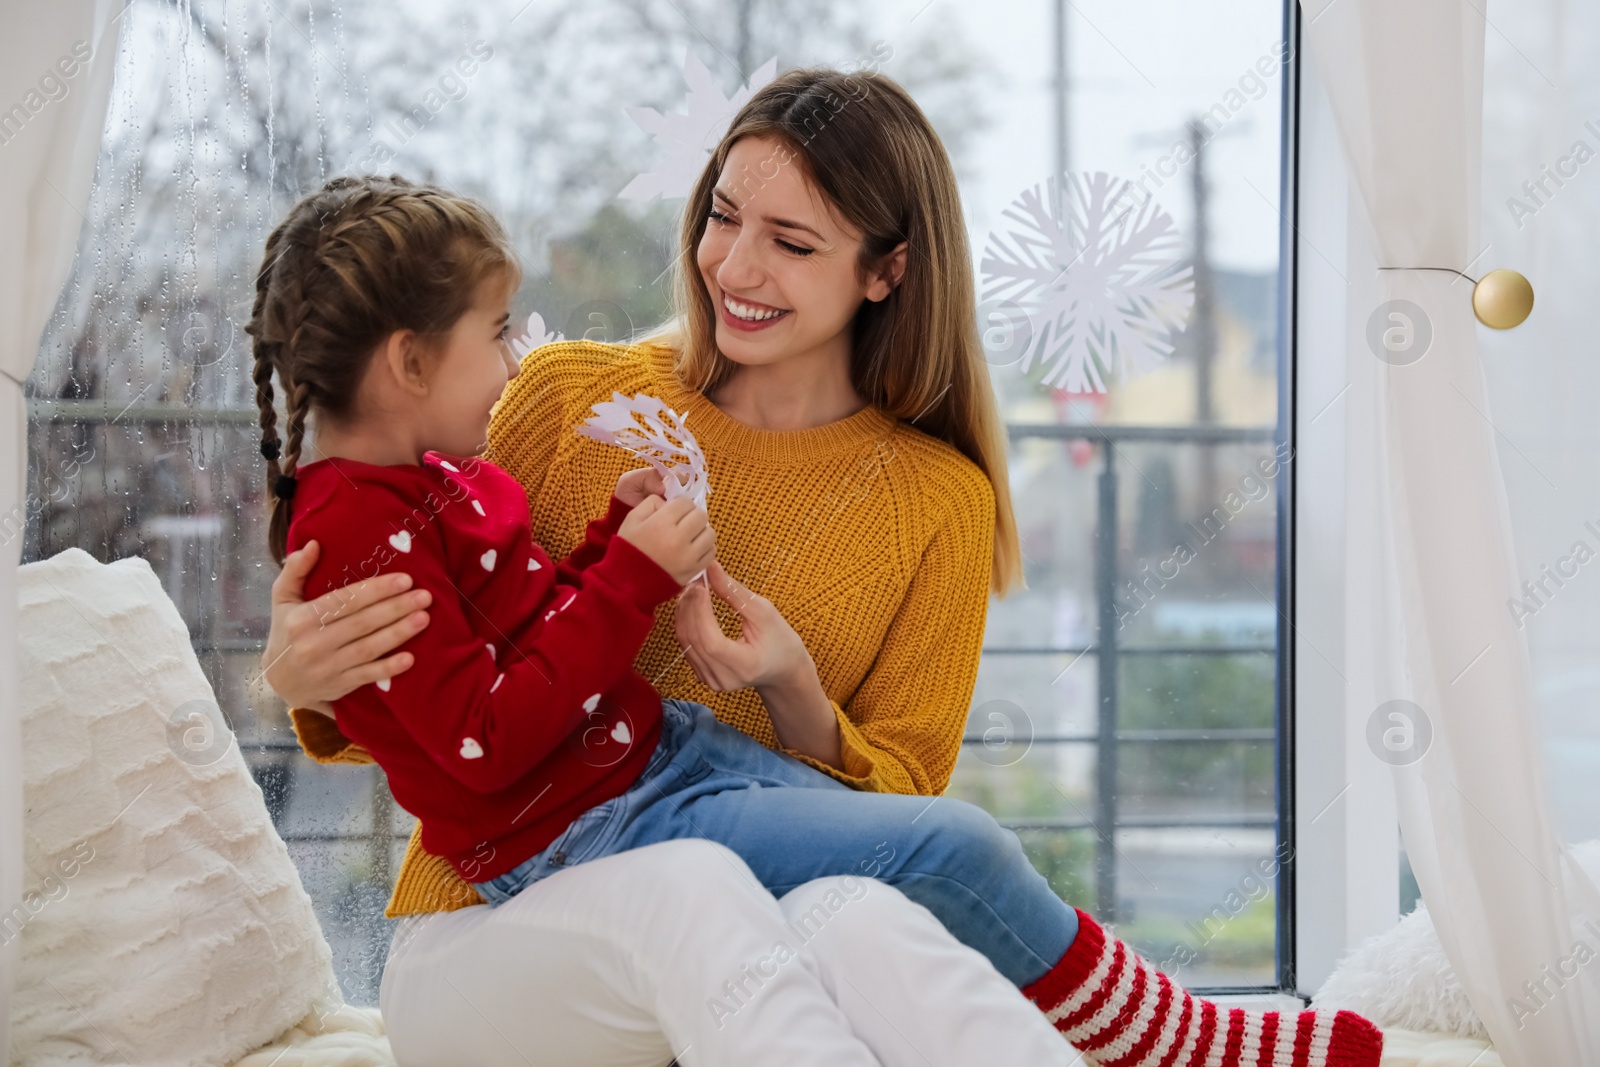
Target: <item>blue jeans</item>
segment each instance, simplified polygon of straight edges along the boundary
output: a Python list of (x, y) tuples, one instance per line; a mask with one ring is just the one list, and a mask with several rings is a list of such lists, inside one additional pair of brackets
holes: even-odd
[(475, 886), (494, 907), (562, 868), (673, 838), (703, 838), (724, 844), (744, 859), (761, 883), (777, 897), (815, 878), (836, 875), (862, 875), (883, 880), (929, 909), (956, 938), (984, 954), (1002, 974), (1021, 988), (1043, 976), (1060, 959), (1077, 935), (1077, 917), (1026, 859), (1017, 837), (976, 806), (955, 799), (857, 791), (721, 722), (703, 704), (665, 699), (661, 740), (638, 780), (624, 793), (583, 812), (547, 848), (506, 873)]

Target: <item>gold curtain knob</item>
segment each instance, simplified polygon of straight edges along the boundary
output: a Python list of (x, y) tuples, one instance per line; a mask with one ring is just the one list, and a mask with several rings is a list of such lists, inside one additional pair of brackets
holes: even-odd
[(1486, 274), (1473, 286), (1472, 305), (1477, 319), (1486, 326), (1499, 330), (1511, 329), (1523, 323), (1531, 313), (1534, 303), (1534, 291), (1528, 279), (1519, 272), (1508, 269), (1497, 269)]

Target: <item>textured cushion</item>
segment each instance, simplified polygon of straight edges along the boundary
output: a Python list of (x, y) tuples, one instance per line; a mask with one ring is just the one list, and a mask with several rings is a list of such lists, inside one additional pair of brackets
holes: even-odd
[[(1488, 1034), (1456, 976), (1425, 905), (1419, 902), (1415, 909), (1386, 932), (1367, 939), (1346, 954), (1313, 998), (1312, 1007), (1325, 1010), (1348, 1009), (1362, 1015), (1389, 1034), (1402, 1031), (1416, 1038), (1458, 1039), (1447, 1049), (1441, 1042), (1429, 1047), (1428, 1067), (1445, 1067), (1472, 1062), (1478, 1067), (1498, 1065), (1498, 1056), (1491, 1051), (1476, 1059), (1476, 1053), (1487, 1047)], [(1600, 840), (1575, 843), (1567, 850), (1573, 862), (1600, 882)], [(1386, 1041), (1384, 1064), (1390, 1064), (1390, 1042)]]
[(22, 936), (22, 957), (13, 1001), (12, 1064), (30, 1067), (87, 1063), (167, 1067), (226, 1065), (339, 1000), (328, 948), (285, 846), (273, 829), (260, 791), (215, 709), (212, 691), (193, 654), (185, 625), (145, 561), (132, 558), (104, 566), (77, 549), (20, 569), (18, 634), (25, 810), (23, 905), (0, 918), (0, 937)]
[(1487, 1040), (1487, 1034), (1454, 973), (1425, 906), (1421, 903), (1385, 933), (1369, 938), (1348, 952), (1313, 998), (1312, 1007), (1329, 1010), (1346, 1009), (1360, 1013), (1382, 1029), (1399, 1028), (1450, 1034)]

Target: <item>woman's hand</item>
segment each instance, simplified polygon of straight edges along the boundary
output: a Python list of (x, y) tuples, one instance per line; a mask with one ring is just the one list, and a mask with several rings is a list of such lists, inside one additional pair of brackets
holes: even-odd
[[(711, 592), (701, 582), (692, 582), (679, 594), (676, 618), (676, 632), (687, 658), (702, 683), (717, 692), (790, 684), (815, 670), (811, 657), (799, 636), (770, 602), (731, 578), (716, 560), (707, 569)], [(739, 614), (743, 624), (740, 639), (731, 641), (722, 631), (714, 615), (711, 600), (712, 591)]]
[(304, 583), (319, 554), (319, 546), (314, 540), (286, 558), (282, 571), (272, 585), (272, 621), (262, 664), (268, 685), (292, 707), (307, 708), (333, 715), (331, 702), (364, 684), (390, 678), (408, 669), (414, 661), (410, 653), (387, 654), (427, 626), (431, 594), (426, 590), (409, 591), (413, 580), (406, 574), (384, 574), (332, 591), (309, 603), (303, 600)]
[[(763, 699), (781, 744), (842, 770), (839, 728), (833, 706), (821, 685), (813, 659), (798, 634), (770, 601), (732, 579), (717, 561), (712, 561), (707, 569), (711, 593), (699, 582), (691, 582), (678, 597), (675, 631), (693, 670), (701, 682), (718, 693), (754, 687)], [(734, 608), (742, 620), (741, 636), (735, 641), (724, 635), (712, 611), (711, 592)]]

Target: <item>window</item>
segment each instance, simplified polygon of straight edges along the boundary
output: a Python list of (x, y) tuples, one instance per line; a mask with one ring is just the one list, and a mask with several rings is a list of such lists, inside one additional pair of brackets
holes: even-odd
[(616, 193), (661, 155), (624, 107), (681, 108), (686, 52), (729, 94), (767, 59), (857, 67), (877, 58), (927, 109), (958, 166), (975, 256), (1008, 230), (1007, 205), (1060, 169), (1125, 178), (1170, 219), (1165, 280), (1187, 275), (1193, 303), (1168, 359), (1103, 393), (1048, 386), (1021, 368), (1002, 301), (985, 301), (994, 378), (1012, 434), (1012, 473), (1030, 588), (992, 606), (968, 736), (951, 792), (980, 802), (1020, 833), (1033, 860), (1067, 900), (1099, 913), (1190, 985), (1279, 987), (1290, 961), (1276, 940), (1287, 913), (1263, 867), (1284, 843), (1281, 557), (1288, 532), (1280, 504), (1285, 416), (1284, 269), (1280, 262), (1284, 5), (1247, 0), (1214, 11), (1166, 0), (961, 5), (920, 0), (869, 10), (838, 1), (513, 0), (461, 6), (199, 0), (186, 6), (130, 5), (107, 132), (78, 261), (30, 380), (30, 474), (36, 484), (67, 457), (89, 455), (62, 496), (29, 517), (27, 559), (79, 546), (101, 558), (146, 557), (189, 624), (193, 642), (318, 908), (349, 1000), (374, 1004), (389, 932), (381, 911), (410, 826), (373, 770), (317, 767), (297, 753), (284, 710), (258, 678), (270, 586), (247, 336), (254, 270), (268, 231), (292, 202), (333, 174), (377, 169), (444, 183), (484, 199), (506, 222), (531, 268), (513, 306), (567, 335), (617, 340), (664, 317), (677, 201), (621, 201)]
[[(1280, 595), (1276, 570), (1288, 524), (1281, 522), (1278, 472), (1293, 463), (1282, 432), (1286, 365), (1279, 327), (1285, 285), (1279, 257), (1283, 8), (1264, 3), (1232, 5), (1225, 14), (1191, 5), (1070, 6), (1067, 22), (1067, 146), (1054, 149), (1073, 171), (1103, 171), (1138, 182), (1177, 220), (1183, 247), (1176, 257), (1193, 271), (1194, 308), (1169, 360), (1148, 374), (1102, 393), (1040, 388), (1037, 375), (995, 368), (1011, 427), (1013, 484), (1030, 590), (991, 605), (984, 660), (953, 792), (983, 804), (1018, 832), (1035, 864), (1063, 897), (1120, 926), (1118, 932), (1190, 987), (1292, 987), (1292, 959), (1277, 938), (1288, 902), (1277, 899), (1275, 875), (1293, 853), (1279, 818), (1286, 791), (1279, 776)], [(1011, 56), (1013, 77), (1028, 86), (994, 134), (1025, 148), (992, 182), (1049, 173), (1051, 138), (1028, 139), (1006, 127), (1048, 118), (1060, 90), (1047, 13), (1029, 11), (1037, 44)], [(978, 184), (973, 231), (982, 240), (985, 209), (1006, 201)]]

